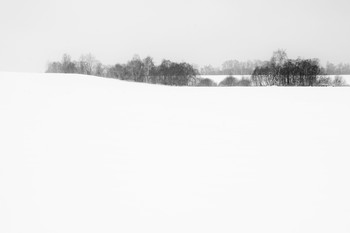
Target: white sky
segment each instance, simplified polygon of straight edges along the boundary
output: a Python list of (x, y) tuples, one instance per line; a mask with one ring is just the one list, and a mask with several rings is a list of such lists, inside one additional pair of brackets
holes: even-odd
[(202, 66), (208, 64), (219, 66), (226, 60), (269, 59), (273, 51), (279, 48), (285, 48), (291, 58), (302, 57), (320, 58), (322, 62), (350, 62), (350, 27), (349, 0), (295, 0), (291, 1), (273, 0), (186, 0), (167, 1), (163, 0), (100, 0), (96, 1), (76, 0), (0, 0), (0, 71), (11, 71), (43, 72), (48, 61), (60, 60), (63, 53), (71, 54), (74, 60), (82, 54), (91, 52), (103, 63), (108, 64), (123, 63), (132, 58), (135, 53), (143, 57), (151, 55), (158, 64), (164, 57), (175, 61), (185, 61)]

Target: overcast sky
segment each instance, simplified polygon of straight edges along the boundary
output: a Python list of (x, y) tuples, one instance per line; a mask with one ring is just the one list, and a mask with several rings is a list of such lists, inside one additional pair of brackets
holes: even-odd
[(268, 60), (274, 50), (280, 48), (286, 49), (289, 57), (320, 58), (323, 63), (330, 61), (335, 63), (342, 62), (350, 63), (350, 0), (342, 0), (219, 0), (111, 0), (0, 0), (0, 71), (44, 72), (48, 61), (60, 60), (63, 53), (69, 53), (73, 59), (78, 59), (80, 55), (90, 52), (104, 64), (124, 63), (138, 53), (142, 57), (151, 55), (158, 64), (164, 57), (175, 61), (184, 61), (202, 66), (208, 64), (219, 66), (226, 60), (233, 59), (243, 60), (254, 59)]

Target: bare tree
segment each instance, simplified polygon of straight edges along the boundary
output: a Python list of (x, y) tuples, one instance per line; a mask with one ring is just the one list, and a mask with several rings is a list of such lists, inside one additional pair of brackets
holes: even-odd
[(333, 82), (333, 86), (346, 86), (346, 82), (343, 78), (342, 76), (337, 75), (336, 77), (335, 75)]
[(279, 66), (282, 66), (288, 59), (288, 57), (286, 51), (287, 50), (279, 49), (276, 51), (274, 51), (272, 56), (270, 62)]
[(317, 81), (316, 85), (319, 86), (330, 86), (332, 85), (332, 81), (331, 78), (325, 75), (320, 75), (317, 80)]
[(105, 77), (106, 75), (106, 69), (101, 62), (97, 62), (94, 69), (95, 71), (94, 70), (94, 75), (102, 77)]
[(71, 56), (67, 54), (64, 54), (62, 58), (61, 67), (62, 72), (65, 73), (76, 73), (77, 71), (75, 63), (71, 61)]
[(78, 62), (78, 67), (79, 73), (89, 75), (94, 75), (95, 73), (95, 69), (96, 65), (98, 62), (95, 58), (90, 52), (89, 54), (83, 55), (81, 56), (79, 61)]
[(141, 59), (138, 55), (135, 55), (131, 61), (130, 61), (126, 64), (126, 68), (128, 73), (128, 79), (138, 82), (142, 82), (145, 80), (143, 80), (145, 75), (144, 74), (144, 65)]
[(62, 64), (59, 62), (50, 62), (49, 64), (48, 62), (46, 73), (62, 73)]
[(148, 56), (149, 57), (146, 57), (143, 61), (144, 73), (145, 75), (144, 80), (146, 83), (150, 82), (150, 77), (154, 74), (155, 68), (155, 66), (152, 58)]

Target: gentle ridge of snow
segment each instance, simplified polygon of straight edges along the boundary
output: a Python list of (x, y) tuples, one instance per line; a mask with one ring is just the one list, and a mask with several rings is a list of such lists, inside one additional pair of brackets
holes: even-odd
[(136, 233), (142, 232), (163, 233), (225, 232), (308, 233), (350, 232), (350, 158), (349, 139), (350, 125), (350, 88), (302, 88), (250, 87), (220, 88), (172, 87), (134, 83), (80, 75), (0, 73), (0, 232), (7, 233), (88, 233), (107, 232)]

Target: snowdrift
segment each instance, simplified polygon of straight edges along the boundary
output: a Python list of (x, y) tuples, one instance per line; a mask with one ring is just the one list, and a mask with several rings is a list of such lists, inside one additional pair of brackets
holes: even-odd
[(315, 88), (281, 88), (277, 87), (219, 88), (175, 87), (152, 85), (78, 75), (0, 73), (0, 233), (45, 233), (150, 232), (154, 233), (235, 232), (255, 232), (278, 233), (298, 232), (309, 233), (350, 232), (350, 151), (349, 146), (350, 120), (350, 89), (329, 87)]

